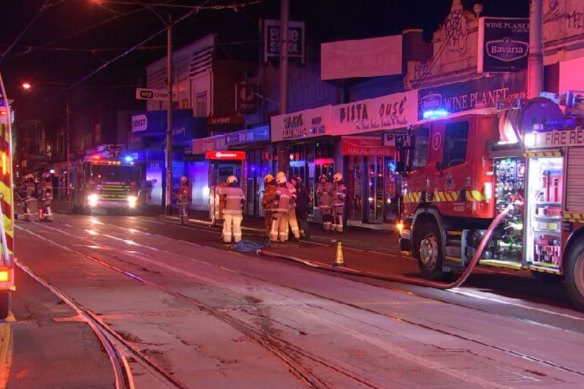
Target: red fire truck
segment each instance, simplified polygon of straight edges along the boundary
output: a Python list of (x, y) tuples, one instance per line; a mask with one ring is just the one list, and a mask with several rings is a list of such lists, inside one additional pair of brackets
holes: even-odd
[(10, 309), (11, 294), (15, 290), (14, 273), (15, 260), (14, 255), (14, 197), (12, 175), (12, 118), (9, 100), (8, 101), (1, 74), (0, 76), (0, 217), (2, 220), (0, 223), (0, 245), (1, 249), (0, 254), (0, 319), (4, 319), (8, 316)]
[(141, 177), (141, 169), (128, 154), (124, 156), (123, 145), (101, 145), (87, 151), (83, 159), (73, 164), (71, 171), (71, 181), (73, 185), (72, 202), (73, 210), (77, 212), (86, 212), (96, 210), (115, 210), (134, 211), (138, 206)]
[[(584, 310), (584, 196), (584, 128), (578, 127), (579, 119), (563, 106), (544, 98), (520, 101), (504, 110), (484, 110), (422, 122), (410, 130), (401, 152), (404, 157), (403, 203), (399, 227), (401, 231), (400, 250), (416, 258), (420, 271), (425, 278), (438, 280), (467, 266), (484, 237), (489, 240), (479, 258), (478, 265), (526, 269), (543, 280), (553, 275), (564, 278), (572, 303), (579, 309)], [(513, 209), (488, 237), (486, 231), (497, 215), (507, 208)], [(573, 94), (568, 94), (567, 107), (574, 106)]]

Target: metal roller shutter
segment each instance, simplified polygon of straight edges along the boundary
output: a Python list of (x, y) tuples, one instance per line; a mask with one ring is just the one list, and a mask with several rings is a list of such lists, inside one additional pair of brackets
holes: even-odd
[(570, 148), (567, 156), (566, 187), (566, 212), (584, 213), (584, 147)]

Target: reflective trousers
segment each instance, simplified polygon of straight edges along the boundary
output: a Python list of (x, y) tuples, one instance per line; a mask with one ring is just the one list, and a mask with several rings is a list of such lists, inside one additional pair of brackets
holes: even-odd
[(270, 236), (270, 233), (272, 229), (272, 222), (273, 224), (272, 215), (272, 210), (270, 209), (268, 210), (264, 210), (265, 216), (264, 220), (265, 224), (266, 235), (269, 239)]
[(188, 222), (188, 203), (178, 203), (178, 211), (181, 223), (182, 224), (187, 224)]
[(232, 214), (224, 213), (223, 229), (222, 234), (223, 238), (223, 242), (227, 243), (231, 243), (232, 239), (236, 243), (240, 242), (242, 238), (241, 222), (243, 218), (243, 214)]
[(289, 210), (288, 217), (288, 222), (293, 235), (296, 239), (300, 239), (300, 231), (296, 215), (296, 211), (293, 207)]
[(339, 207), (337, 206), (338, 207), (333, 207), (332, 224), (332, 231), (343, 232), (343, 222), (344, 206)]
[(288, 239), (288, 212), (273, 212), (272, 221), (272, 228), (270, 232), (270, 239), (272, 242), (276, 242), (279, 240), (281, 242), (286, 242)]

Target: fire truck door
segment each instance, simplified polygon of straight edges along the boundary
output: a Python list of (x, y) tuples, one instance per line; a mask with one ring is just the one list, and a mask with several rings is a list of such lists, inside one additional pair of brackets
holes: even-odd
[[(437, 171), (435, 181), (431, 188), (433, 191), (433, 200), (442, 204), (441, 208), (444, 213), (454, 215), (459, 215), (467, 211), (465, 204), (466, 197), (461, 198), (464, 192), (472, 182), (472, 168), (471, 164), (467, 159), (467, 155), (469, 132), (469, 125), (467, 121), (461, 121), (457, 122), (445, 122), (440, 142), (436, 141), (432, 141), (432, 149), (441, 144), (440, 150), (433, 150), (437, 152), (442, 151), (442, 154), (436, 165)], [(437, 130), (434, 134), (441, 134)]]

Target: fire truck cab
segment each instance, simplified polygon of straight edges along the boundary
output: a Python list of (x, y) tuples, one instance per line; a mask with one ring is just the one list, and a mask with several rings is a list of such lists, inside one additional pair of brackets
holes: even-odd
[(86, 152), (84, 158), (73, 165), (71, 171), (72, 175), (71, 180), (73, 184), (72, 203), (73, 210), (79, 212), (92, 212), (96, 210), (111, 210), (134, 211), (139, 207), (141, 175), (141, 170), (131, 157), (123, 154), (123, 145), (102, 145)]
[[(535, 275), (555, 275), (564, 279), (572, 302), (577, 308), (584, 310), (584, 196), (584, 128), (578, 127), (579, 118), (567, 114), (566, 109), (546, 98), (537, 98), (530, 100), (518, 100), (514, 105), (425, 121), (410, 129), (408, 147), (401, 151), (405, 156), (401, 220), (398, 228), (401, 232), (400, 251), (415, 257), (420, 271), (425, 278), (438, 280), (467, 266), (484, 237), (488, 242), (480, 256), (479, 265), (529, 270)], [(497, 215), (507, 208), (512, 210), (489, 236), (487, 230)]]

